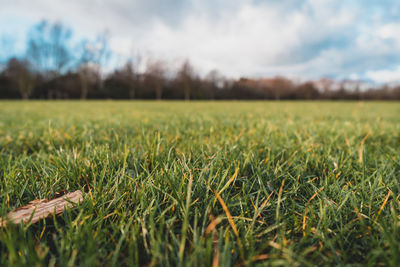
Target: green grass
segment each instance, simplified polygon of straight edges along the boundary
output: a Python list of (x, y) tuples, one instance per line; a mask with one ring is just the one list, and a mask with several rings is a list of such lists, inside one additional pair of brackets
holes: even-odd
[(126, 265), (209, 266), (216, 262), (220, 265), (325, 265), (362, 264), (399, 266), (400, 260), (400, 103), (310, 102), (104, 102), (0, 102), (0, 211), (2, 215), (37, 198), (54, 198), (56, 191), (81, 189), (86, 192), (83, 204), (55, 218), (50, 218), (33, 225), (14, 225), (0, 230), (0, 265), (54, 265), (59, 266)]

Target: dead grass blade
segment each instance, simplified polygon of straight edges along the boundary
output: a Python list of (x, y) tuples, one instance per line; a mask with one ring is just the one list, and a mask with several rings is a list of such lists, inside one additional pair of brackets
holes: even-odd
[(240, 254), (242, 259), (244, 260), (244, 256), (243, 247), (240, 238), (239, 233), (233, 219), (231, 214), (229, 210), (224, 201), (220, 195), (215, 189), (214, 192), (224, 211), (228, 219), (228, 221), (232, 228), (237, 238), (240, 249)]
[(389, 199), (391, 194), (392, 194), (392, 191), (389, 189), (388, 193), (378, 212), (375, 220), (376, 221), (384, 208), (387, 203)]
[(220, 195), (225, 189), (229, 187), (230, 184), (234, 181), (238, 174), (239, 168), (239, 166), (238, 166), (235, 171), (234, 173), (228, 181), (224, 186), (219, 192)]
[(285, 183), (285, 179), (284, 181), (283, 179), (278, 193), (278, 199), (276, 211), (276, 220), (278, 224), (279, 222), (279, 213), (280, 207), (281, 197), (283, 189)]
[(216, 227), (222, 220), (222, 218), (221, 217), (217, 217), (213, 219), (207, 227), (205, 231), (206, 236), (207, 235), (213, 231)]

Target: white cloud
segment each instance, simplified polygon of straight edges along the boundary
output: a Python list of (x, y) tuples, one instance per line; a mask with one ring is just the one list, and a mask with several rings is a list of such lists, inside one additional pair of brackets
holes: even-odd
[(217, 19), (210, 19), (207, 15), (201, 14), (187, 16), (179, 27), (173, 27), (160, 23), (156, 24), (152, 29), (144, 34), (135, 45), (139, 47), (145, 47), (159, 56), (170, 58), (185, 57), (189, 58), (204, 71), (217, 67), (227, 74), (235, 76), (246, 75), (271, 75), (275, 74), (296, 75), (305, 74), (301, 73), (309, 68), (312, 73), (313, 64), (320, 72), (318, 61), (313, 59), (299, 63), (292, 62), (291, 57), (303, 57), (303, 55), (293, 55), (293, 51), (302, 54), (302, 47), (311, 45), (316, 42), (322, 41), (328, 35), (332, 34), (353, 21), (346, 13), (339, 13), (340, 17), (346, 17), (334, 22), (330, 20), (325, 21), (318, 17), (312, 17), (296, 10), (288, 11), (288, 14), (282, 15), (281, 11), (267, 6), (256, 6), (247, 4), (241, 6), (232, 13), (221, 13)]
[(388, 70), (400, 59), (400, 24), (395, 21), (384, 21), (386, 17), (382, 10), (390, 11), (390, 6), (382, 4), (379, 12), (375, 12), (363, 1), (308, 0), (302, 2), (293, 0), (275, 1), (234, 0), (230, 1), (218, 0), (189, 0), (156, 0), (140, 1), (116, 0), (112, 1), (84, 0), (57, 1), (49, 0), (24, 1), (20, 0), (0, 0), (0, 17), (9, 14), (35, 22), (43, 18), (51, 20), (60, 20), (72, 26), (80, 36), (92, 36), (107, 28), (111, 33), (110, 47), (123, 57), (130, 57), (135, 53), (140, 52), (147, 56), (160, 57), (171, 61), (189, 58), (202, 74), (215, 68), (230, 76), (239, 76), (282, 75), (314, 78), (327, 75), (341, 78), (352, 77), (366, 77), (375, 80), (387, 80), (393, 71)]
[(397, 68), (391, 69), (372, 71), (367, 71), (365, 75), (367, 78), (372, 80), (377, 83), (392, 83), (399, 82), (400, 80), (400, 66), (395, 67)]

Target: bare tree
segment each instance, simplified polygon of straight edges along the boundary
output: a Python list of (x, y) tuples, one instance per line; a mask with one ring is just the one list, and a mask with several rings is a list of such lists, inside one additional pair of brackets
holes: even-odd
[(321, 78), (317, 83), (322, 91), (323, 96), (322, 97), (326, 98), (330, 98), (331, 96), (333, 87), (335, 83), (335, 81), (331, 79), (327, 78), (323, 77), (325, 78)]
[(205, 78), (207, 86), (209, 89), (209, 95), (210, 99), (214, 100), (216, 95), (216, 92), (223, 82), (223, 78), (222, 77), (216, 69), (212, 70), (207, 74)]
[(186, 100), (190, 100), (191, 88), (191, 84), (195, 74), (194, 75), (194, 70), (192, 66), (188, 60), (185, 60), (177, 74), (177, 78), (180, 82), (182, 84), (184, 95), (184, 99)]
[(99, 66), (95, 64), (89, 63), (85, 63), (87, 64), (81, 64), (79, 68), (78, 67), (78, 72), (81, 84), (81, 95), (80, 97), (82, 100), (87, 98), (90, 86), (97, 82), (99, 79), (98, 74), (99, 76)]
[(18, 90), (24, 100), (28, 99), (31, 93), (35, 83), (35, 74), (31, 71), (29, 62), (25, 60), (19, 60), (15, 58), (11, 58), (8, 62), (5, 72), (7, 76), (11, 78), (16, 84)]
[(159, 100), (162, 98), (162, 94), (163, 86), (165, 79), (166, 66), (164, 62), (160, 60), (149, 60), (146, 67), (145, 78), (147, 82), (153, 89), (155, 91), (156, 99)]
[(271, 85), (274, 92), (275, 98), (276, 100), (280, 100), (283, 95), (287, 94), (293, 89), (293, 85), (292, 81), (286, 78), (279, 76), (278, 76), (273, 79), (272, 80)]
[(110, 51), (108, 43), (109, 39), (109, 33), (106, 31), (96, 36), (96, 40), (91, 41), (87, 40), (83, 41), (78, 48), (78, 52), (80, 56), (78, 64), (86, 63), (91, 62), (100, 65), (106, 65), (111, 55), (111, 51)]
[(319, 94), (318, 90), (315, 86), (314, 83), (309, 81), (302, 84), (297, 87), (296, 90), (295, 95), (296, 93), (296, 98), (300, 99), (304, 99), (308, 100), (315, 99), (317, 98)]
[(59, 22), (52, 24), (46, 21), (42, 21), (30, 31), (28, 39), (27, 57), (32, 63), (36, 69), (51, 77), (59, 75), (63, 71), (71, 64), (73, 59), (68, 44), (71, 38), (72, 34), (71, 30)]
[(138, 76), (134, 67), (132, 61), (128, 61), (122, 69), (121, 72), (122, 78), (128, 87), (129, 93), (129, 97), (130, 99), (134, 99), (135, 97), (135, 89), (136, 81)]
[(109, 37), (107, 31), (97, 36), (96, 40), (91, 42), (87, 41), (82, 42), (79, 48), (80, 58), (78, 64), (78, 72), (81, 82), (81, 100), (86, 98), (91, 84), (98, 82), (101, 86), (100, 78), (101, 80), (101, 66), (104, 66), (107, 62), (111, 54), (111, 53), (108, 47), (108, 41)]

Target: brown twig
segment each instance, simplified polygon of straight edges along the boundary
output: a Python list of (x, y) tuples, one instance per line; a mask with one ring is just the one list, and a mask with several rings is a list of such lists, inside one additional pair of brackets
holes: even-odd
[(63, 195), (63, 196), (49, 201), (48, 199), (34, 200), (27, 205), (10, 212), (4, 217), (0, 217), (0, 227), (4, 227), (11, 223), (16, 224), (20, 223), (21, 221), (25, 223), (29, 222), (31, 223), (35, 223), (42, 219), (46, 218), (53, 214), (57, 215), (63, 212), (67, 208), (71, 208), (76, 204), (82, 201), (82, 193), (79, 189), (77, 191)]

